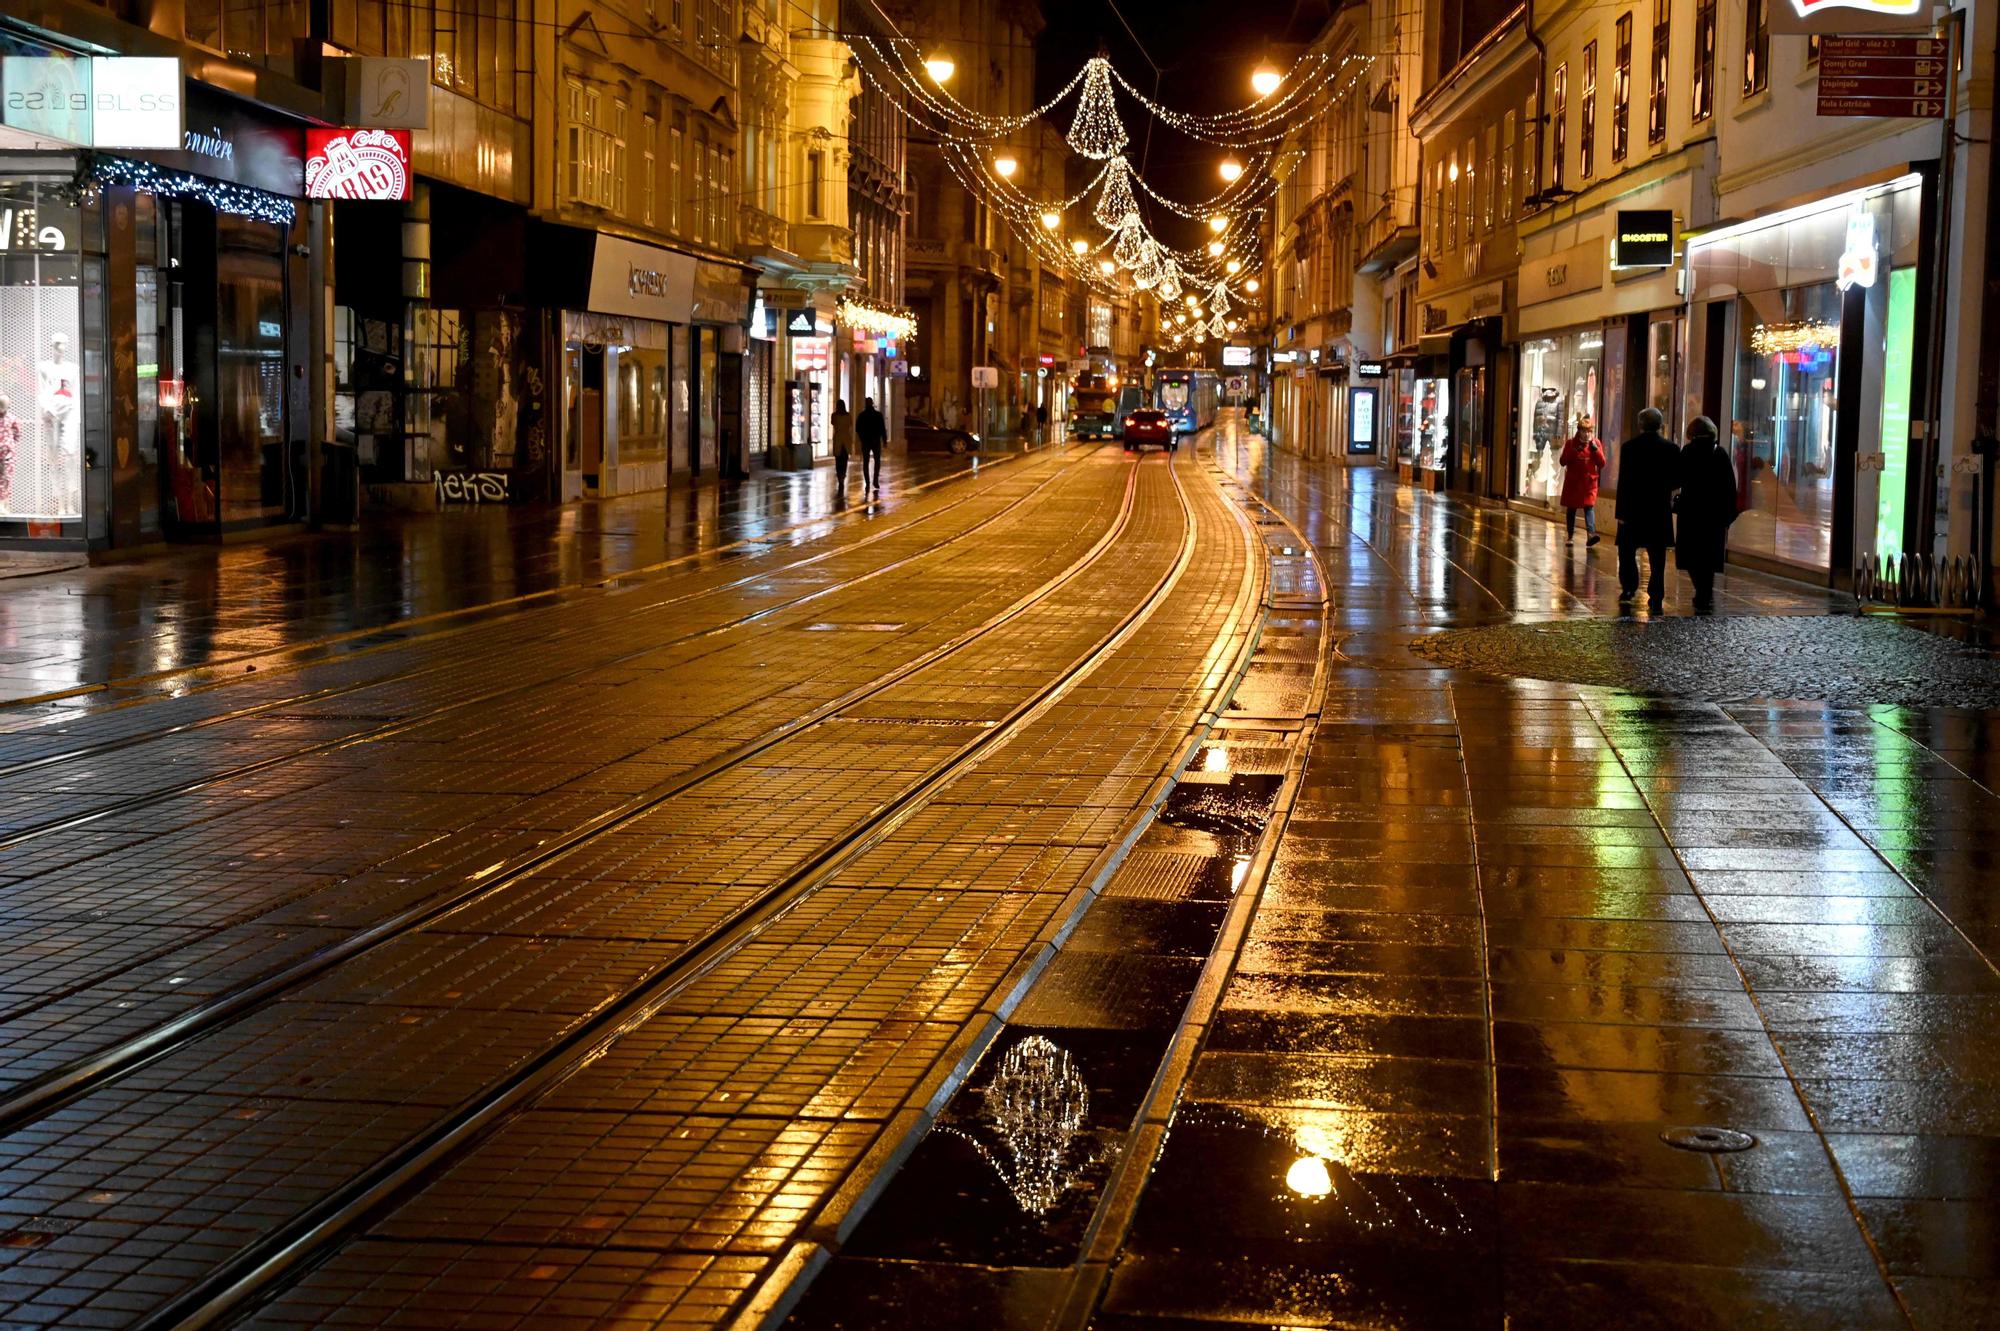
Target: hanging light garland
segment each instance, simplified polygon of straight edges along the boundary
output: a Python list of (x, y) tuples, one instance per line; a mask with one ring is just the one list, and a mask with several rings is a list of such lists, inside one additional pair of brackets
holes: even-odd
[[(1049, 101), (1021, 115), (994, 116), (971, 110), (922, 70), (925, 56), (912, 42), (857, 35), (851, 42), (863, 77), (914, 122), (939, 136), (942, 158), (960, 184), (1005, 220), (1025, 247), (1051, 266), (1094, 290), (1144, 290), (1163, 303), (1178, 302), (1191, 284), (1209, 295), (1207, 323), (1196, 300), (1190, 336), (1224, 336), (1230, 327), (1228, 286), (1245, 265), (1237, 255), (1259, 244), (1264, 205), (1299, 154), (1286, 143), (1324, 104), (1349, 92), (1373, 63), (1373, 57), (1308, 54), (1283, 76), (1283, 94), (1261, 88), (1259, 100), (1247, 107), (1210, 116), (1181, 112), (1146, 97), (1103, 56), (1091, 58)], [(1163, 195), (1135, 171), (1123, 154), (1130, 141), (1116, 103), (1119, 88), (1173, 129), (1242, 154), (1225, 162), (1228, 187), (1206, 200), (1186, 204)], [(1011, 183), (1019, 162), (1011, 152), (981, 150), (1049, 115), (1073, 93), (1079, 98), (1064, 141), (1077, 155), (1106, 164), (1081, 190), (1065, 199), (1038, 199)], [(1202, 250), (1183, 251), (1162, 243), (1145, 223), (1140, 195), (1178, 217), (1207, 223), (1214, 237)], [(1094, 192), (1091, 219), (1107, 234), (1097, 243), (1063, 236), (1062, 217)]]
[(1087, 61), (1083, 73), (1083, 87), (1066, 141), (1079, 155), (1095, 160), (1108, 160), (1122, 154), (1129, 140), (1116, 109), (1110, 62), (1101, 56)]

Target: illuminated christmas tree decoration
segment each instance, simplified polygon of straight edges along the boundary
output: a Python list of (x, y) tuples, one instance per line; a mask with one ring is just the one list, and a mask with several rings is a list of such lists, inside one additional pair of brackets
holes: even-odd
[(1102, 57), (1095, 57), (1085, 66), (1083, 87), (1066, 141), (1075, 152), (1094, 160), (1107, 160), (1123, 152), (1129, 141), (1116, 110), (1110, 62)]

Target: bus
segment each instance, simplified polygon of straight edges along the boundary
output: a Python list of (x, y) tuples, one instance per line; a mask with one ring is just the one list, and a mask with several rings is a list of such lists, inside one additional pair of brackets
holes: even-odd
[(1072, 393), (1069, 438), (1077, 440), (1088, 438), (1109, 439), (1117, 437), (1121, 418), (1117, 411), (1117, 391), (1102, 373), (1086, 373), (1077, 374)]
[(1157, 405), (1171, 417), (1175, 432), (1190, 434), (1210, 427), (1214, 422), (1218, 401), (1218, 377), (1212, 369), (1164, 369), (1157, 372)]

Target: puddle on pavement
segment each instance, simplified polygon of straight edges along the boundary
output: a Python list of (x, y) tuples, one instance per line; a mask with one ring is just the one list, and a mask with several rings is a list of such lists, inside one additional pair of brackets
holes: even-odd
[(1246, 743), (1215, 742), (1200, 750), (1190, 768), (1198, 777), (1178, 785), (1103, 895), (1088, 911), (988, 1051), (792, 1317), (792, 1327), (937, 1325), (937, 1304), (909, 1303), (890, 1292), (906, 1272), (927, 1271), (950, 1287), (1004, 1274), (1021, 1325), (1036, 1325), (1067, 1288), (1060, 1280), (1037, 1285), (1033, 1273), (1054, 1274), (1078, 1261), (1084, 1236), (1258, 843), (1282, 780), (1282, 752), (1260, 731)]
[(1282, 780), (1281, 774), (1234, 772), (1226, 783), (1186, 782), (1175, 786), (1157, 820), (1166, 826), (1207, 832), (1220, 837), (1258, 837), (1268, 823), (1270, 810)]

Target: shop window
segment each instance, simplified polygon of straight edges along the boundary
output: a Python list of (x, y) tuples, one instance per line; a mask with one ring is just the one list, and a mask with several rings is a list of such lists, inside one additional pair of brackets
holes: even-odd
[(1733, 459), (1749, 502), (1739, 542), (1790, 562), (1823, 567), (1829, 561), (1841, 306), (1840, 293), (1831, 281), (1779, 291), (1752, 293), (1737, 298), (1738, 358), (1731, 412)]
[(280, 227), (225, 212), (217, 215), (217, 414), (220, 515), (224, 525), (282, 518), (295, 509), (300, 479), (286, 431), (284, 233)]
[(1597, 95), (1597, 43), (1593, 41), (1584, 46), (1579, 131), (1579, 176), (1587, 180), (1594, 172), (1594, 161)]
[(1523, 341), (1520, 352), (1521, 424), (1517, 494), (1528, 501), (1553, 506), (1559, 504), (1564, 474), (1559, 462), (1563, 446), (1583, 416), (1598, 416), (1603, 369), (1603, 330), (1592, 327)]
[(21, 520), (74, 522), (82, 519), (85, 404), (82, 371), (80, 209), (65, 201), (60, 182), (0, 181), (0, 230), (10, 242), (0, 252), (0, 394), (8, 403), (0, 419), (0, 531)]
[(1707, 120), (1713, 115), (1717, 25), (1716, 0), (1699, 0), (1696, 10), (1694, 37), (1694, 63), (1691, 102), (1691, 119), (1697, 123)]
[(1633, 50), (1633, 16), (1628, 12), (1618, 17), (1615, 27), (1614, 62), (1612, 94), (1613, 100), (1610, 155), (1614, 162), (1623, 162), (1628, 155), (1631, 105), (1631, 69)]
[(1768, 65), (1770, 49), (1769, 0), (1747, 0), (1743, 55), (1744, 59), (1742, 89), (1743, 95), (1747, 98), (1767, 89), (1769, 77)]

